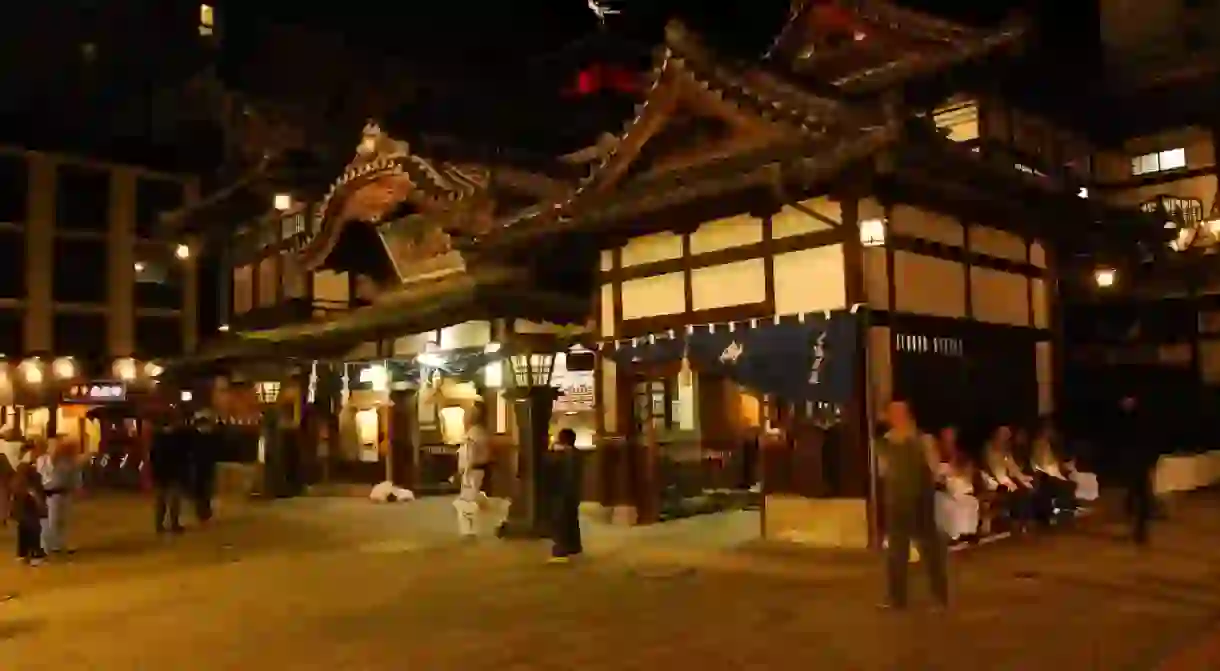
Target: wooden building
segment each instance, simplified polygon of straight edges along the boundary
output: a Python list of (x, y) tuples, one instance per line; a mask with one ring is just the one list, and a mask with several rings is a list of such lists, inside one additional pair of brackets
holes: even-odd
[(637, 113), (618, 134), (575, 158), (589, 163), (580, 180), (429, 161), (370, 128), (359, 155), (315, 213), (299, 251), (264, 262), (319, 276), (320, 271), (349, 272), (348, 295), (366, 285), (368, 305), (333, 318), (242, 334), (243, 356), (293, 352), (316, 357), (366, 342), (370, 358), (408, 357), (446, 346), (445, 333), (472, 333), (462, 346), (504, 342), (527, 328), (554, 335), (553, 323), (590, 321), (602, 354), (595, 378), (598, 441), (592, 491), (618, 520), (647, 523), (667, 516), (666, 502), (696, 489), (751, 489), (762, 480), (765, 535), (833, 545), (863, 545), (875, 538), (869, 503), (876, 489), (869, 448), (876, 409), (895, 394), (910, 398), (926, 427), (956, 424), (977, 433), (996, 423), (1028, 422), (1054, 411), (1059, 375), (1057, 261), (1103, 229), (1108, 236), (1141, 235), (1147, 218), (1081, 196), (1082, 146), (1067, 134), (988, 95), (954, 95), (943, 74), (1022, 39), (1019, 24), (984, 33), (880, 3), (808, 3), (782, 30), (766, 63), (723, 58), (680, 25), (671, 25)]
[[(1012, 136), (1022, 114), (989, 97), (914, 104), (916, 86), (946, 68), (1019, 38), (1018, 27), (982, 34), (876, 3), (853, 12), (834, 4), (812, 3), (779, 37), (773, 59), (781, 68), (746, 65), (718, 57), (680, 26), (671, 27), (646, 100), (579, 189), (548, 205), (524, 213), (471, 244), (486, 254), (536, 253), (544, 236), (550, 249), (600, 247), (595, 315), (604, 351), (626, 350), (629, 356), (604, 356), (597, 387), (603, 436), (622, 435), (620, 459), (606, 443), (603, 464), (622, 473), (605, 500), (625, 519), (649, 522), (661, 516), (666, 462), (709, 461), (762, 441), (765, 534), (838, 545), (866, 543), (871, 474), (868, 436), (877, 406), (895, 394), (911, 399), (926, 426), (958, 425), (977, 432), (997, 423), (1025, 423), (1054, 411), (1058, 372), (1055, 253), (1081, 243), (1104, 221), (1114, 235), (1137, 234), (1147, 221), (1080, 196), (1079, 161), (1047, 131), (1024, 143), (1045, 151), (1024, 159)], [(744, 388), (723, 361), (696, 357), (693, 333), (749, 331), (792, 320), (815, 321), (855, 318), (860, 340), (848, 352), (817, 352), (816, 357), (853, 359), (856, 379), (846, 391), (795, 399)]]

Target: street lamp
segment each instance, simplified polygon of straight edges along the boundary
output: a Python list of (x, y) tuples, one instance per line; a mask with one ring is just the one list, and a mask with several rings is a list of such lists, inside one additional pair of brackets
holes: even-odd
[(280, 381), (264, 381), (255, 383), (254, 390), (257, 400), (264, 406), (260, 426), (260, 454), (263, 468), (261, 489), (263, 495), (273, 498), (289, 495), (288, 486), (286, 457), (283, 453), (284, 443), (280, 428), (279, 408), (277, 404), (281, 388)]
[(545, 537), (549, 532), (549, 516), (547, 508), (546, 484), (543, 479), (541, 466), (548, 448), (550, 423), (554, 403), (560, 394), (552, 384), (556, 354), (552, 352), (515, 352), (506, 357), (510, 373), (505, 381), (509, 386), (508, 395), (514, 402), (517, 436), (517, 486), (513, 496), (508, 518), (500, 531), (502, 536), (530, 538)]
[(257, 382), (255, 386), (255, 394), (260, 403), (267, 405), (271, 405), (276, 403), (280, 392), (281, 384), (279, 381), (267, 381), (265, 382)]
[(22, 362), (19, 367), (24, 381), (30, 385), (40, 385), (44, 379), (41, 360), (35, 358), (31, 358)]
[(175, 250), (175, 256), (180, 260), (187, 260), (191, 255), (191, 251), (189, 246), (185, 244), (177, 244)]
[(76, 376), (76, 367), (72, 357), (61, 357), (54, 360), (52, 366), (52, 370), (54, 377), (60, 380), (67, 380)]
[(1111, 268), (1099, 268), (1094, 273), (1094, 283), (1100, 288), (1109, 288), (1115, 285), (1117, 274), (1115, 270)]
[(517, 353), (509, 355), (508, 359), (511, 371), (511, 383), (514, 389), (527, 389), (537, 387), (550, 388), (554, 369), (555, 353)]

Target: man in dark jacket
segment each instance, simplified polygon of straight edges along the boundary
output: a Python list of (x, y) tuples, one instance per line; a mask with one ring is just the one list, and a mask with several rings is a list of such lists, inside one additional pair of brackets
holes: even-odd
[(581, 500), (581, 468), (580, 457), (575, 446), (575, 431), (565, 427), (559, 431), (556, 441), (546, 459), (546, 477), (544, 486), (551, 495), (552, 540), (553, 542), (551, 562), (566, 562), (572, 557), (581, 554), (583, 550), (579, 522), (579, 508)]
[(934, 500), (939, 464), (935, 442), (932, 437), (920, 431), (908, 403), (901, 399), (889, 402), (886, 413), (888, 431), (875, 442), (879, 469), (882, 477), (884, 515), (888, 545), (886, 553), (887, 575), (887, 600), (882, 607), (902, 609), (907, 606), (907, 578), (911, 542), (915, 542), (928, 573), (932, 595), (938, 607), (946, 607), (948, 600), (947, 551), (945, 539), (935, 520)]
[(215, 423), (207, 415), (200, 415), (195, 418), (193, 426), (189, 433), (190, 443), (191, 481), (191, 495), (198, 522), (205, 524), (213, 517), (212, 504), (215, 485), (219, 435)]
[(1127, 510), (1132, 519), (1132, 534), (1135, 544), (1146, 545), (1148, 541), (1149, 525), (1154, 509), (1153, 474), (1160, 456), (1159, 451), (1147, 429), (1137, 400), (1132, 394), (1120, 399), (1118, 420), (1115, 427), (1122, 452), (1122, 475), (1127, 491)]
[(183, 425), (179, 422), (167, 422), (157, 427), (153, 437), (149, 459), (155, 493), (155, 528), (157, 533), (163, 533), (167, 530), (176, 533), (183, 531), (180, 521), (181, 500), (189, 479), (189, 447)]

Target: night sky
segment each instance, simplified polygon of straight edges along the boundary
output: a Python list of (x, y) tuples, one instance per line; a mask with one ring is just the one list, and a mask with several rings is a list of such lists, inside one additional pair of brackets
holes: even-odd
[[(540, 130), (558, 127), (541, 111), (567, 104), (560, 91), (589, 61), (610, 60), (645, 67), (668, 19), (677, 17), (703, 35), (720, 52), (755, 60), (764, 51), (788, 15), (791, 0), (609, 0), (621, 12), (600, 25), (584, 0), (478, 0), (398, 4), (229, 2), (219, 57), (223, 80), (237, 90), (248, 84), (246, 65), (275, 25), (298, 24), (333, 35), (373, 63), (393, 57), (387, 78), (419, 89), (405, 122), (457, 134), (533, 120)], [(177, 112), (169, 92), (206, 66), (204, 61), (181, 55), (192, 42), (190, 17), (198, 9), (190, 3), (153, 0), (45, 0), (13, 14), (0, 28), (0, 62), (25, 64), (0, 73), (7, 94), (0, 102), (0, 140), (40, 148), (98, 153), (129, 161), (144, 155), (136, 149), (157, 145), (159, 159), (186, 159), (179, 142), (216, 146), (220, 141), (198, 123), (162, 123), (155, 116)], [(1087, 74), (1097, 28), (1090, 0), (901, 0), (900, 4), (978, 25), (992, 25), (1017, 9), (1036, 16), (1043, 28), (1027, 62), (1054, 64), (1050, 72), (1064, 82)], [(180, 34), (157, 24), (178, 12), (187, 18)], [(81, 47), (97, 44), (97, 62), (81, 64)], [(559, 110), (558, 117), (585, 116), (585, 110)], [(185, 166), (198, 170), (216, 159), (212, 156)], [(1054, 82), (1039, 75), (1038, 86), (1053, 90)], [(147, 102), (160, 96), (160, 108)]]

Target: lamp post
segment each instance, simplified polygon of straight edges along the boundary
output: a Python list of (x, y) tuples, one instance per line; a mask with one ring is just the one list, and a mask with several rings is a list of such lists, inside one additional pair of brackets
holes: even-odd
[(507, 520), (501, 530), (501, 536), (521, 538), (540, 538), (549, 535), (549, 511), (546, 502), (546, 488), (541, 467), (549, 443), (549, 428), (553, 405), (560, 392), (551, 384), (556, 353), (521, 352), (507, 356), (510, 374), (505, 381), (509, 387), (507, 396), (513, 401), (517, 435), (517, 453), (516, 486), (512, 499)]
[(261, 458), (263, 471), (261, 493), (268, 498), (277, 498), (287, 494), (287, 486), (282, 447), (282, 438), (280, 429), (278, 401), (281, 385), (279, 381), (255, 382), (255, 393), (258, 401), (263, 407), (260, 430)]

